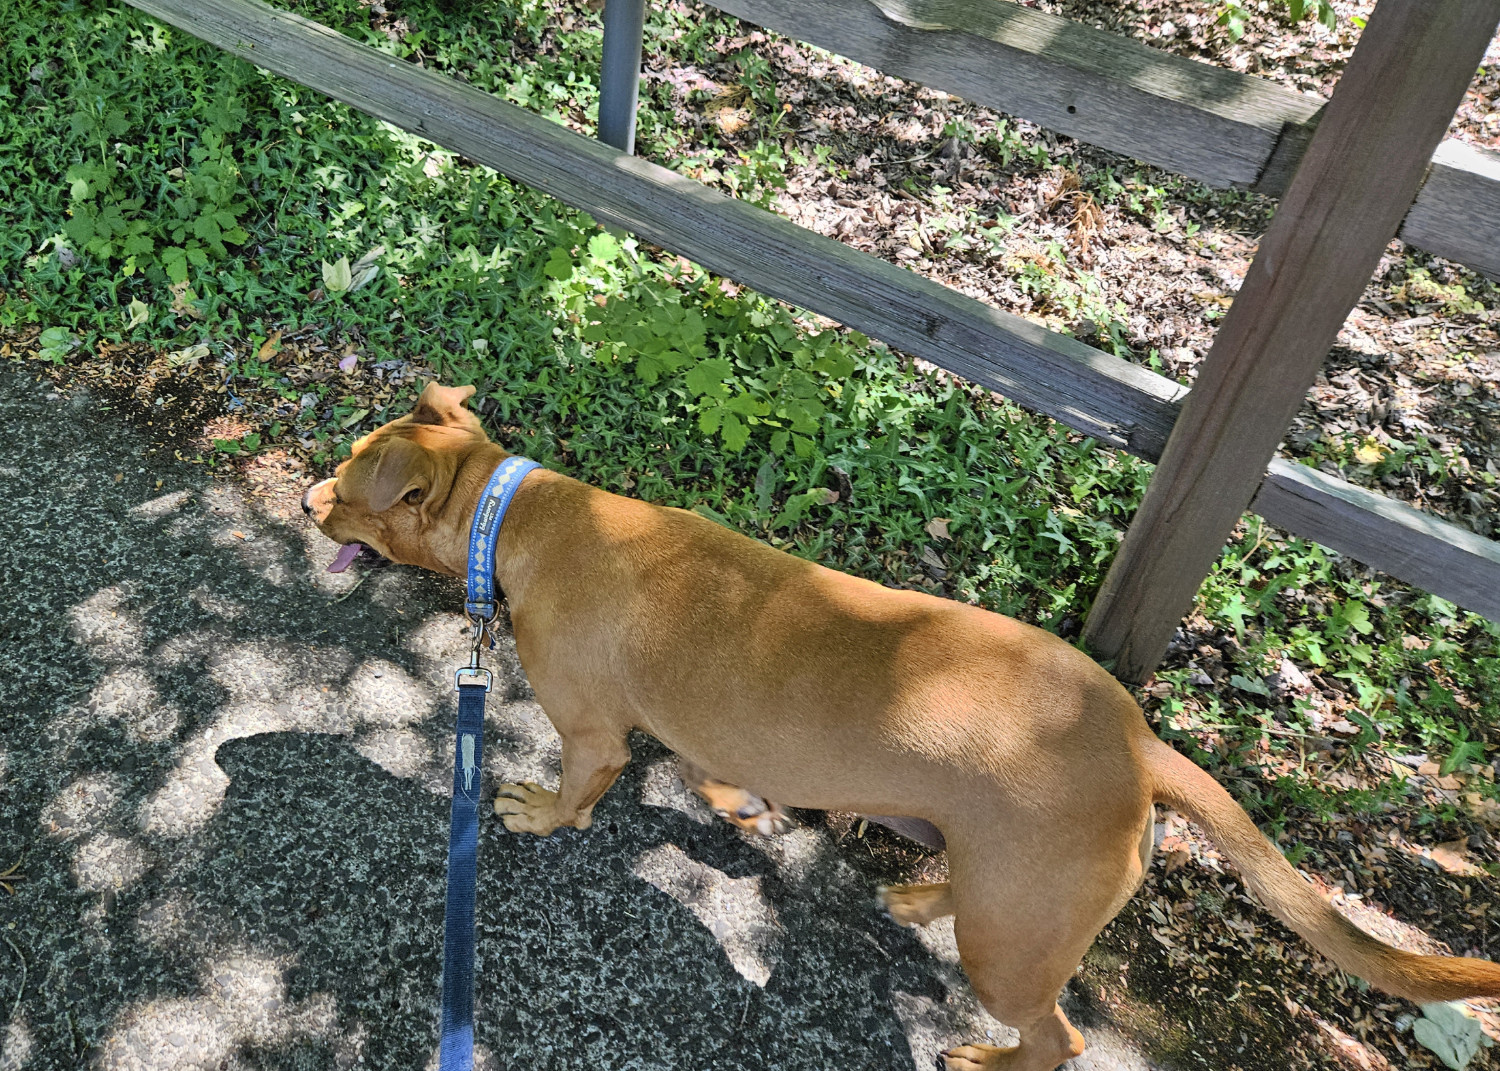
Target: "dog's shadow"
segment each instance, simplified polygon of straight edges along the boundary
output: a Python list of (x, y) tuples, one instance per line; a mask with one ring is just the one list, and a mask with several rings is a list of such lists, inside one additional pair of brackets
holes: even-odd
[[(725, 824), (641, 801), (647, 770), (667, 754), (653, 742), (635, 739), (636, 760), (596, 808), (593, 828), (541, 838), (510, 834), (484, 810), (478, 907), (477, 1041), (502, 1065), (547, 1068), (906, 1068), (957, 1037), (915, 1038), (913, 1020), (955, 999), (956, 971), (876, 910), (872, 893), (823, 835), (803, 830), (805, 852), (790, 866)], [(357, 1033), (367, 1066), (423, 1067), (434, 1045), (441, 950), (448, 801), (360, 757), (345, 738), (287, 732), (242, 738), (220, 745), (216, 759), (232, 780), (208, 839), (213, 846), (188, 884), (195, 900), (232, 929), (222, 939), (249, 942), (296, 961), (286, 978), (288, 1001), (333, 994), (344, 1034)]]

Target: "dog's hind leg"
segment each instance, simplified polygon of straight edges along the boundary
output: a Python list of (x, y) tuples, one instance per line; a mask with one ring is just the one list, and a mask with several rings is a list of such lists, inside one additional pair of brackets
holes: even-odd
[(630, 750), (623, 731), (597, 726), (586, 731), (562, 735), (562, 774), (558, 792), (553, 792), (531, 782), (500, 785), (493, 807), (508, 830), (547, 836), (562, 825), (585, 830), (591, 825), (592, 808), (613, 783), (630, 759)]
[(956, 941), (963, 967), (979, 1000), (996, 1019), (1019, 1030), (1019, 1044), (1003, 1049), (988, 1045), (962, 1045), (943, 1055), (948, 1071), (1049, 1071), (1083, 1052), (1084, 1040), (1058, 1007), (1056, 1000), (1094, 939), (1138, 884), (1140, 860), (1133, 829), (1097, 838), (1089, 852), (1086, 839), (1076, 836), (1070, 845), (1063, 830), (1049, 830), (1047, 836), (1011, 842), (1009, 852), (995, 852), (989, 845), (981, 859), (950, 835), (950, 882)]
[(718, 816), (746, 831), (766, 835), (785, 833), (792, 827), (792, 820), (779, 805), (765, 800), (743, 788), (714, 778), (701, 768), (679, 756), (679, 772), (685, 786), (706, 801)]
[(1077, 949), (1061, 946), (1066, 937), (1052, 928), (1054, 920), (1032, 919), (1030, 927), (987, 928), (981, 933), (970, 918), (966, 925), (963, 905), (959, 905), (955, 926), (961, 962), (980, 1001), (995, 1018), (1019, 1031), (1018, 1044), (1005, 1048), (987, 1044), (965, 1044), (941, 1054), (946, 1071), (1050, 1071), (1084, 1051), (1084, 1040), (1056, 1005), (1056, 999), (1087, 946), (1087, 940)]
[(950, 885), (946, 882), (918, 885), (881, 886), (878, 891), (879, 902), (896, 922), (906, 925), (921, 925), (954, 913), (954, 904)]

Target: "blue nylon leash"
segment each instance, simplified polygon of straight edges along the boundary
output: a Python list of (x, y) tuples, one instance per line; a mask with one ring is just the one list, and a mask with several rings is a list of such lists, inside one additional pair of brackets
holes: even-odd
[(485, 698), (492, 685), (492, 673), (479, 665), (480, 647), (487, 628), (497, 613), (500, 594), (494, 580), (495, 549), (503, 517), (522, 480), (538, 463), (522, 457), (508, 457), (496, 468), (483, 492), (471, 526), (468, 563), (466, 610), (475, 626), (469, 665), (455, 671), (455, 684), (459, 695), (447, 875), (441, 997), (440, 1071), (473, 1071), (473, 1021), (478, 824)]
[(487, 680), (481, 683), (458, 685), (459, 705), (448, 857), (441, 1006), (440, 1071), (473, 1071), (473, 1025), (475, 933), (475, 900), (477, 871), (479, 778), (485, 698), (490, 685)]

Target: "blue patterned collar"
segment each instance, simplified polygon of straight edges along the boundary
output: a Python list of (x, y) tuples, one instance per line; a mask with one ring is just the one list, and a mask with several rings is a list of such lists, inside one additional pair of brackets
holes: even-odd
[(467, 573), (467, 592), (466, 611), (471, 617), (487, 622), (495, 617), (501, 593), (494, 575), (496, 547), (501, 526), (510, 502), (525, 476), (532, 470), (541, 467), (537, 462), (517, 455), (506, 458), (495, 470), (478, 502), (471, 526)]

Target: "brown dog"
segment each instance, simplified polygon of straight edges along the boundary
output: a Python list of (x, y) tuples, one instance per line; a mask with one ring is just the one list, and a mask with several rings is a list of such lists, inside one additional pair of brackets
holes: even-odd
[[(628, 762), (627, 733), (640, 728), (719, 781), (797, 807), (912, 816), (931, 822), (947, 837), (950, 882), (885, 890), (886, 905), (900, 922), (923, 922), (952, 913), (963, 966), (985, 1007), (1020, 1033), (1019, 1046), (965, 1045), (944, 1055), (949, 1069), (1049, 1069), (1083, 1051), (1083, 1042), (1055, 1001), (1095, 936), (1139, 886), (1150, 859), (1153, 802), (1167, 803), (1201, 825), (1272, 913), (1337, 965), (1389, 992), (1422, 1002), (1500, 995), (1500, 967), (1484, 960), (1416, 955), (1387, 946), (1357, 929), (1316, 892), (1213, 779), (1155, 737), (1129, 694), (1101, 667), (1054, 635), (993, 613), (920, 593), (887, 589), (775, 550), (695, 515), (613, 495), (548, 470), (527, 475), (500, 530), (495, 573), (508, 597), (518, 652), (538, 699), (562, 738), (562, 776), (556, 793), (533, 784), (501, 786), (495, 807), (509, 830), (546, 836), (561, 826), (588, 828), (592, 808)], [(471, 517), (487, 479), (505, 455), (463, 404), (474, 390), (432, 384), (411, 413), (361, 439), (339, 474), (310, 488), (303, 505), (324, 533), (343, 544), (367, 544), (393, 560), (463, 577)]]

